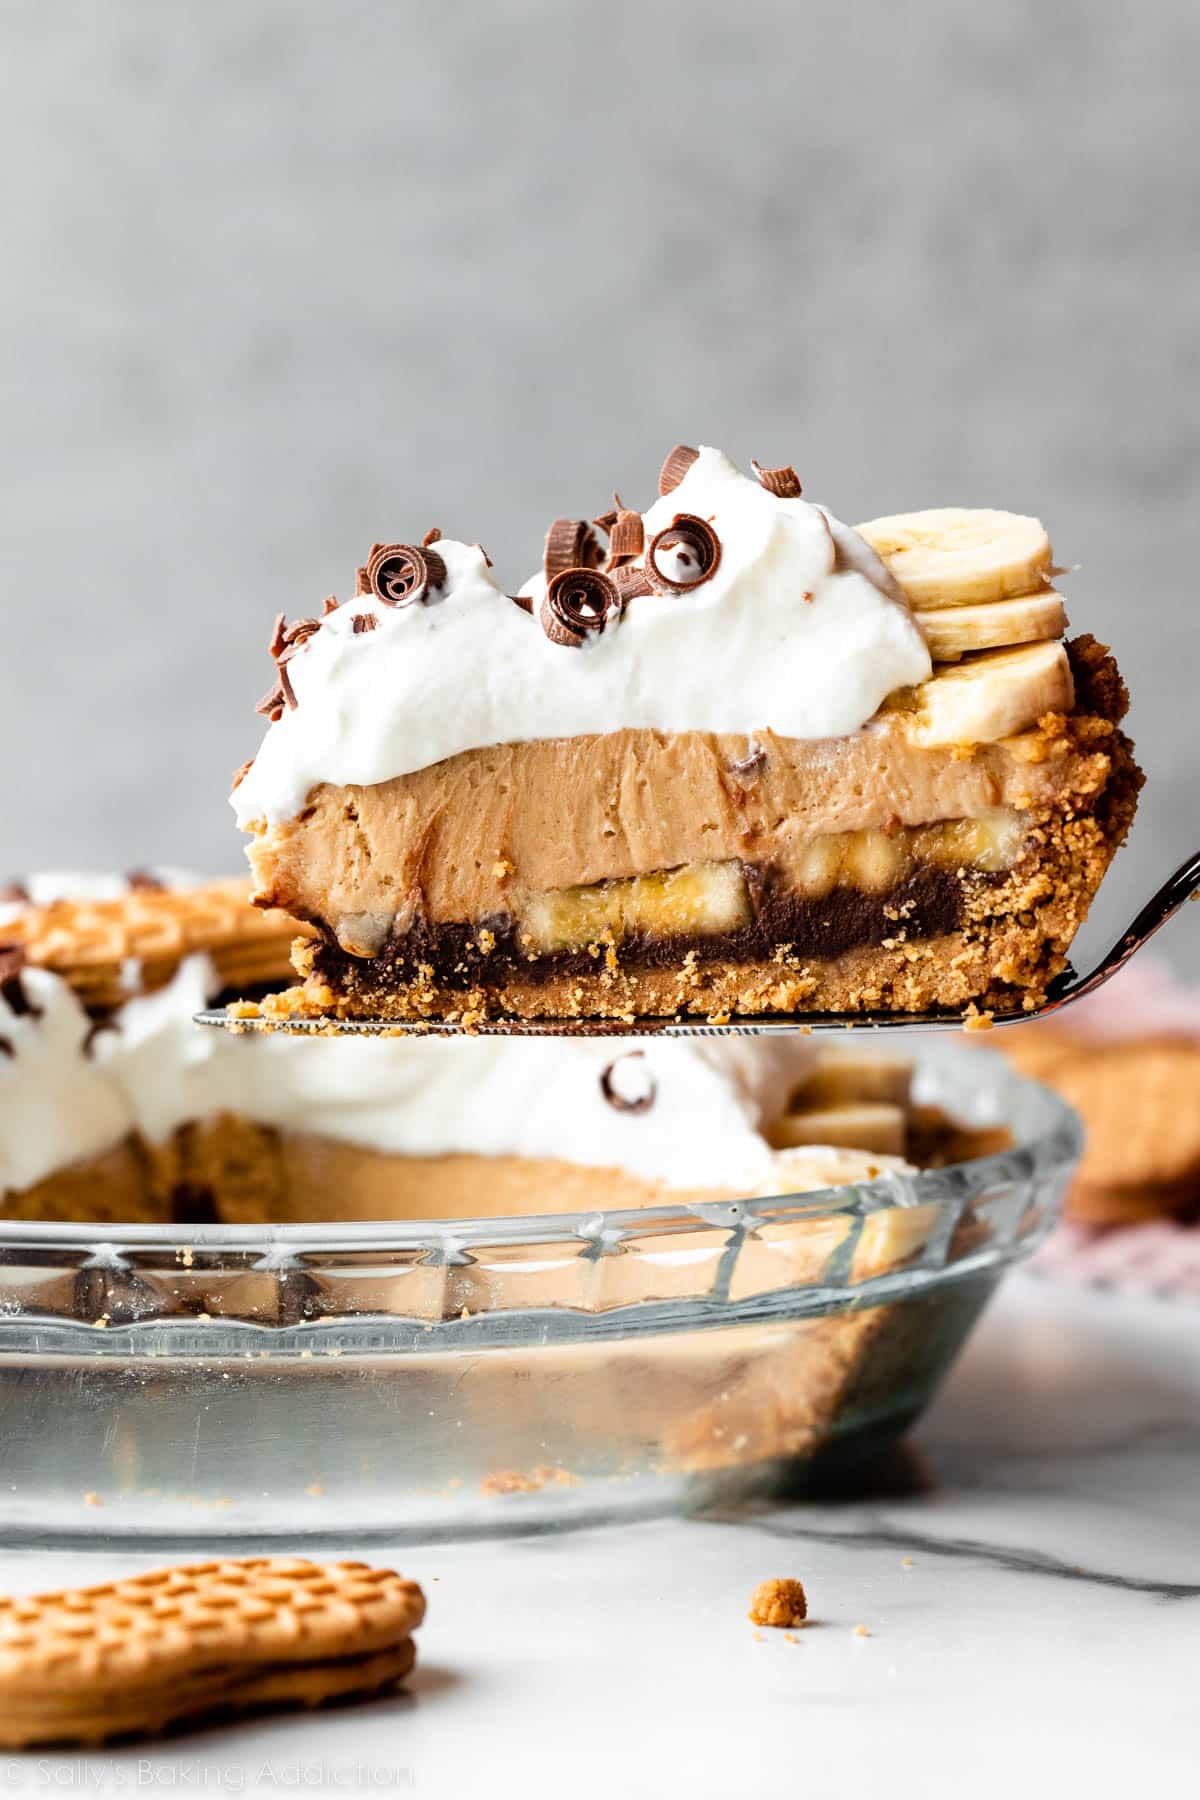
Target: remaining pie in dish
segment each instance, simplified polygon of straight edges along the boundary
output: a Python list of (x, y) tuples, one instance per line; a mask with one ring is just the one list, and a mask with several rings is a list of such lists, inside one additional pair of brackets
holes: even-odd
[[(96, 948), (87, 900), (32, 907), (5, 923), (28, 943), (0, 948), (0, 1216), (38, 1220), (258, 1224), (502, 1216), (685, 1205), (811, 1190), (983, 1153), (996, 1145), (912, 1105), (906, 1063), (818, 1058), (807, 1039), (577, 1042), (395, 1036), (349, 1040), (198, 1030), (192, 1016), (222, 990), (214, 957), (188, 953), (171, 981), (148, 992), (160, 964), (124, 965), (129, 994), (119, 1005), (83, 1004), (78, 991)], [(193, 938), (207, 934), (206, 889), (176, 895)], [(258, 919), (245, 902), (246, 952), (257, 944)], [(140, 899), (125, 901), (131, 933), (144, 928)], [(89, 921), (74, 941), (66, 924), (74, 904)], [(119, 928), (121, 897), (105, 899)], [(36, 960), (53, 955), (58, 972)]]
[(295, 952), (307, 1010), (383, 1018), (618, 1017), (914, 1010), (1034, 1003), (1056, 971), (1131, 820), (1141, 777), (1119, 724), (1128, 698), (1111, 656), (1088, 636), (1067, 645), (1050, 544), (1039, 521), (1003, 512), (944, 510), (877, 520), (854, 531), (803, 498), (791, 468), (741, 473), (716, 450), (676, 447), (663, 465), (659, 499), (644, 515), (618, 504), (596, 521), (557, 520), (547, 535), (543, 567), (514, 598), (499, 589), (482, 549), (429, 534), (423, 543), (375, 545), (351, 600), (274, 631), (277, 683), (261, 704), (273, 722), (232, 797), (250, 846), (256, 901), (307, 922), (314, 932)]

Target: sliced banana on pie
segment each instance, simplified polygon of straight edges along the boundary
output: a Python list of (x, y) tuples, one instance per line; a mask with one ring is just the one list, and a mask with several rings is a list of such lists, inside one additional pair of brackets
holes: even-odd
[(875, 550), (900, 585), (915, 610), (928, 611), (985, 604), (1043, 591), (1053, 568), (1049, 537), (1039, 519), (991, 509), (942, 508), (880, 518), (858, 526), (857, 531)]
[(911, 732), (916, 742), (927, 747), (994, 742), (1029, 728), (1047, 713), (1069, 713), (1074, 705), (1074, 688), (1070, 665), (1063, 645), (1056, 641), (982, 652), (937, 670), (932, 679), (915, 690), (916, 708)]
[(914, 611), (914, 616), (921, 627), (935, 663), (952, 661), (975, 651), (1019, 645), (1062, 637), (1068, 623), (1061, 595), (1050, 591), (987, 604)]

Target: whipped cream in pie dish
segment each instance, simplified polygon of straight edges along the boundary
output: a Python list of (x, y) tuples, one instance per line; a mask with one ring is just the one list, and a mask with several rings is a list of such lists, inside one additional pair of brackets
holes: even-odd
[[(864, 1078), (875, 1099), (885, 1090), (889, 1106), (828, 1106), (846, 1096), (805, 1040), (594, 1042), (390, 1038), (350, 1041), (199, 1031), (192, 1019), (221, 985), (208, 957), (188, 956), (170, 983), (92, 1018), (65, 980), (8, 952), (0, 978), (0, 1215), (31, 1218), (278, 1222), (295, 1219), (429, 1217), (602, 1209), (808, 1191), (905, 1169), (907, 1074), (902, 1066)], [(789, 1109), (811, 1081), (813, 1110), (798, 1120)]]

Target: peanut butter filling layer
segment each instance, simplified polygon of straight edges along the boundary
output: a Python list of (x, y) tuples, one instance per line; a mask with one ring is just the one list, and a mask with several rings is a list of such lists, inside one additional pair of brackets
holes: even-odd
[[(300, 817), (259, 831), (250, 849), (259, 905), (277, 905), (322, 927), (347, 954), (371, 958), (415, 925), (475, 925), (498, 919), (518, 924), (544, 954), (563, 934), (562, 910), (588, 904), (577, 891), (720, 866), (769, 872), (775, 890), (819, 900), (842, 886), (875, 895), (888, 893), (924, 869), (1002, 871), (1017, 862), (1023, 838), (1022, 815), (1045, 806), (1085, 808), (1106, 780), (1108, 758), (1064, 737), (1053, 750), (1038, 733), (962, 751), (914, 745), (900, 720), (885, 718), (850, 739), (818, 741), (625, 731), (602, 736), (508, 744), (466, 752), (418, 772), (367, 787), (317, 787)], [(720, 931), (737, 925), (741, 903), (730, 881)], [(609, 898), (592, 911), (610, 926)], [(633, 897), (653, 909), (651, 893)], [(635, 930), (659, 929), (638, 919)]]

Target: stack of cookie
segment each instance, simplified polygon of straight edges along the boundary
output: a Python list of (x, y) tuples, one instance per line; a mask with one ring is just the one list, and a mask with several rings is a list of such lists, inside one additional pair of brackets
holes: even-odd
[(1166, 967), (1142, 956), (1095, 996), (1072, 1007), (1059, 1022), (1055, 1019), (1000, 1033), (1001, 1046), (1021, 1072), (1055, 1087), (1080, 1113), (1087, 1131), (1085, 1155), (1068, 1200), (1068, 1216), (1081, 1224), (1099, 1227), (1124, 1226), (1166, 1217), (1192, 1222), (1200, 1218), (1200, 993), (1179, 987)]

